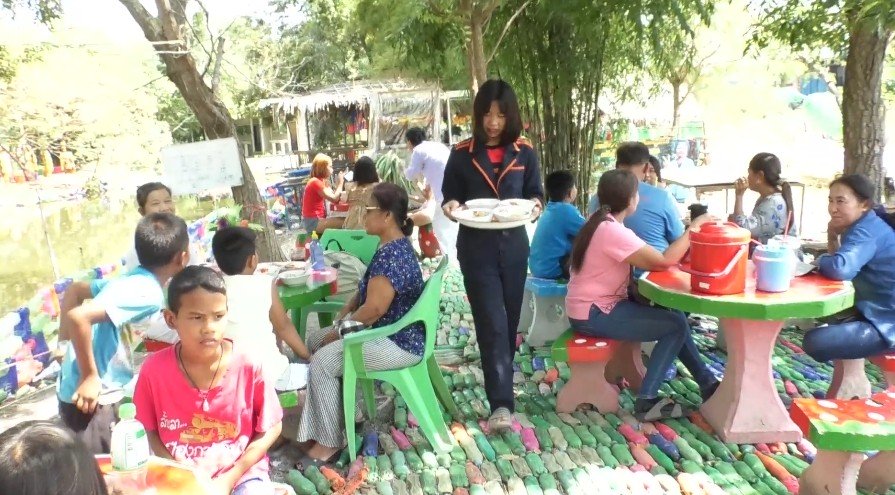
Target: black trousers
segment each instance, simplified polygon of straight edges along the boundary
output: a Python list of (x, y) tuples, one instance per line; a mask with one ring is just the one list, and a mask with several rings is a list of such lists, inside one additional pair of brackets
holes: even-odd
[(476, 334), (481, 356), (486, 392), (492, 412), (503, 406), (514, 412), (513, 375), (513, 359), (516, 349), (516, 341), (525, 284), (529, 251), (528, 237), (524, 227), (504, 230), (478, 230), (461, 226), (458, 237), (458, 257), (476, 329)]

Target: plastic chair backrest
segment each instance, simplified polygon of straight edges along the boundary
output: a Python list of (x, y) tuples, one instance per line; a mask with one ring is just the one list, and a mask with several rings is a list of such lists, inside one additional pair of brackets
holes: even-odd
[(421, 362), (425, 363), (434, 350), (436, 336), (438, 325), (440, 299), (442, 290), (443, 280), (448, 264), (447, 256), (443, 256), (438, 266), (425, 283), (422, 293), (417, 301), (408, 313), (390, 326), (403, 329), (414, 323), (423, 322), (425, 334), (425, 345), (424, 354)]
[(380, 240), (378, 236), (368, 234), (363, 230), (326, 229), (320, 239), (320, 244), (324, 251), (344, 251), (354, 255), (365, 264), (369, 265), (378, 247)]

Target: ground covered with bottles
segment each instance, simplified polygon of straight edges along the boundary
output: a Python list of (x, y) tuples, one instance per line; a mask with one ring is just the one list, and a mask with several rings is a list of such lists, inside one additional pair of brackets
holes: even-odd
[[(487, 430), (488, 408), (471, 314), (459, 270), (451, 270), (445, 277), (436, 354), (460, 411), (460, 417), (445, 417), (458, 444), (450, 454), (435, 454), (394, 389), (385, 384), (380, 387), (384, 414), (364, 425), (367, 440), (355, 463), (349, 463), (347, 453), (332, 468), (296, 470), (289, 456), (272, 454), (274, 480), (289, 483), (299, 495), (350, 493), (394, 495), (447, 494), (528, 495), (629, 494), (633, 495), (798, 494), (798, 477), (813, 459), (815, 451), (810, 443), (741, 445), (722, 443), (698, 415), (685, 419), (640, 424), (630, 413), (634, 399), (627, 390), (621, 394), (619, 414), (600, 414), (591, 409), (570, 414), (555, 413), (555, 395), (570, 375), (566, 363), (551, 360), (548, 349), (533, 349), (522, 343), (515, 360), (517, 422), (513, 430), (498, 435)], [(776, 387), (787, 407), (794, 397), (822, 397), (830, 382), (832, 366), (812, 360), (800, 350), (801, 330), (785, 329), (775, 348), (773, 362)], [(726, 355), (714, 347), (715, 322), (707, 318), (694, 317), (694, 336), (706, 363), (719, 376), (723, 371)], [(662, 385), (662, 393), (695, 408), (701, 403), (698, 387), (679, 362), (674, 377)], [(879, 370), (868, 364), (868, 375), (877, 391), (882, 380)], [(435, 265), (426, 261), (423, 271), (431, 271)], [(376, 433), (378, 444), (370, 442), (371, 433)]]

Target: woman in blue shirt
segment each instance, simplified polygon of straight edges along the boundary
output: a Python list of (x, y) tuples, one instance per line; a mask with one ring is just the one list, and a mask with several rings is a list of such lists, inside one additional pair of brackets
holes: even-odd
[(828, 207), (831, 218), (828, 228), (829, 254), (821, 255), (816, 262), (821, 274), (832, 279), (852, 281), (855, 289), (855, 306), (845, 314), (836, 315), (835, 322), (808, 332), (804, 339), (804, 349), (814, 360), (823, 361), (835, 359), (857, 359), (879, 354), (895, 347), (895, 230), (873, 210), (876, 186), (864, 175), (854, 174), (841, 177), (831, 182)]
[[(395, 322), (408, 313), (421, 295), (424, 283), (415, 252), (407, 236), (412, 232), (413, 225), (408, 216), (408, 195), (404, 189), (392, 183), (380, 183), (373, 187), (371, 203), (365, 217), (365, 229), (368, 234), (380, 236), (380, 244), (359, 284), (358, 291), (339, 313), (338, 320), (347, 319), (358, 321), (372, 328), (381, 327)], [(306, 344), (313, 353), (310, 363), (306, 402), (303, 410), (297, 438), (299, 442), (313, 441), (302, 464), (319, 463), (335, 457), (346, 443), (340, 378), (343, 372), (343, 344), (331, 327), (308, 335)], [(390, 336), (363, 344), (364, 365), (367, 370), (385, 370), (405, 367), (418, 363), (424, 352), (425, 338), (423, 325), (418, 323), (409, 326)]]

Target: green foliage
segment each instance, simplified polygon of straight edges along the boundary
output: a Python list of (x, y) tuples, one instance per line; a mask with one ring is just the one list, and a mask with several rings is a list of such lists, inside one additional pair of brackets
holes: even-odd
[(52, 34), (46, 43), (36, 49), (14, 51), (11, 46), (8, 52), (15, 61), (14, 72), (0, 92), (0, 140), (4, 146), (21, 154), (44, 149), (56, 154), (66, 149), (74, 154), (75, 162), (78, 166), (110, 165), (130, 168), (155, 166), (158, 149), (170, 142), (156, 118), (156, 95), (145, 83), (156, 76), (154, 67), (142, 61), (146, 59), (140, 53), (126, 50), (97, 52), (84, 48), (80, 40), (85, 33), (68, 31)]
[[(561, 169), (570, 169), (577, 175), (579, 191), (590, 191), (595, 169), (594, 146), (603, 124), (598, 115), (600, 97), (608, 91), (621, 100), (633, 96), (632, 90), (639, 87), (651, 54), (668, 48), (656, 42), (658, 33), (669, 30), (686, 31), (690, 25), (681, 23), (688, 18), (703, 19), (711, 10), (700, 1), (678, 2), (670, 0), (654, 0), (637, 3), (620, 0), (566, 0), (560, 3), (545, 0), (531, 2), (508, 31), (493, 68), (514, 85), (530, 127), (529, 134), (540, 154), (544, 174)], [(492, 23), (504, 25), (522, 4), (522, 0), (509, 0), (498, 10)], [(587, 201), (588, 194), (580, 194), (582, 204)]]
[(14, 58), (4, 46), (0, 45), (0, 82), (8, 82), (15, 76), (16, 66), (16, 62)]
[(381, 154), (376, 158), (375, 162), (378, 178), (383, 182), (390, 182), (401, 186), (411, 194), (415, 188), (406, 178), (404, 173), (405, 161), (392, 150)]
[(47, 24), (61, 16), (62, 12), (61, 0), (0, 0), (0, 10), (8, 10), (14, 15), (23, 11), (32, 15), (34, 19), (43, 24)]
[(751, 44), (758, 48), (764, 48), (771, 39), (779, 40), (796, 50), (826, 48), (844, 57), (848, 47), (848, 37), (850, 29), (859, 21), (868, 20), (882, 30), (895, 30), (895, 7), (891, 0), (825, 0), (806, 2), (799, 0), (762, 0), (759, 4), (762, 10), (762, 14), (751, 35)]
[(385, 72), (394, 72), (428, 80), (439, 80), (445, 88), (468, 87), (468, 74), (465, 53), (466, 30), (461, 19), (453, 15), (451, 5), (439, 5), (446, 2), (432, 1), (428, 6), (414, 0), (359, 0), (355, 17), (358, 29), (362, 32), (372, 48), (376, 69)]
[[(308, 90), (342, 81), (371, 77), (371, 51), (366, 38), (355, 20), (357, 0), (273, 0), (270, 5), (283, 16), (277, 29), (280, 34), (278, 43), (281, 47), (281, 54), (289, 71), (290, 79), (287, 90), (294, 92)], [(291, 20), (297, 17), (304, 20), (296, 23)]]
[(188, 143), (198, 141), (204, 139), (204, 133), (198, 121), (178, 91), (172, 92), (164, 92), (158, 96), (158, 110), (155, 115), (157, 119), (169, 125), (172, 139), (174, 143)]

